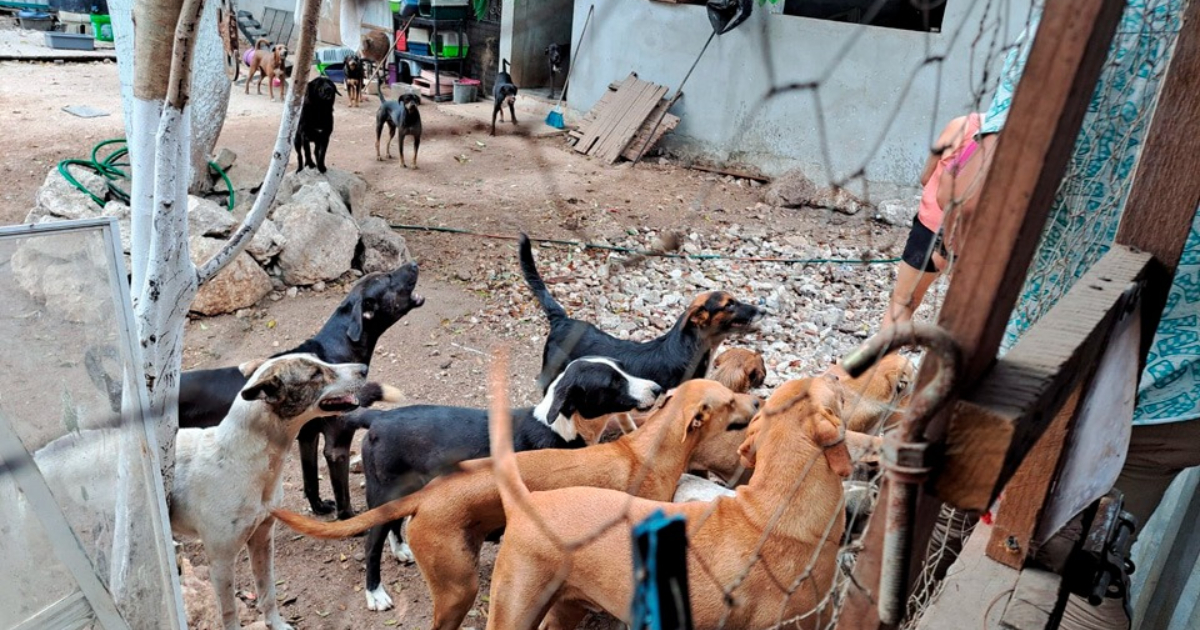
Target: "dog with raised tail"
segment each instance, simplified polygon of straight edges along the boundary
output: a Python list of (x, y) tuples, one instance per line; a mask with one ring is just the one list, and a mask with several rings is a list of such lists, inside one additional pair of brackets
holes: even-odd
[(282, 44), (272, 45), (267, 38), (259, 38), (255, 43), (254, 49), (246, 55), (248, 59), (247, 63), (250, 69), (245, 86), (245, 93), (249, 95), (249, 87), (256, 74), (260, 74), (257, 84), (257, 94), (261, 96), (261, 87), (264, 79), (268, 79), (268, 85), (271, 101), (275, 101), (274, 82), (277, 78), (281, 85), (281, 97), (286, 94), (287, 80), (285, 65), (288, 52), (287, 46)]

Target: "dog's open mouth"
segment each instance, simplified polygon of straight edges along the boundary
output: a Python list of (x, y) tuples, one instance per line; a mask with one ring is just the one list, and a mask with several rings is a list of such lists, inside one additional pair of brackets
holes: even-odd
[(329, 412), (339, 412), (350, 411), (356, 409), (360, 406), (360, 401), (358, 396), (354, 394), (344, 394), (340, 395), (325, 397), (318, 403), (321, 410)]

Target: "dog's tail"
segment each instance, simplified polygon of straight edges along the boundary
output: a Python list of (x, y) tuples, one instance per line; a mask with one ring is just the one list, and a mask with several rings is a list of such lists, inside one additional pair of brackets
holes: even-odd
[(490, 446), (495, 478), (506, 514), (520, 506), (528, 507), (530, 493), (520, 475), (514, 451), (512, 432), (512, 419), (508, 404), (507, 385), (508, 358), (506, 349), (494, 352), (489, 380), (490, 396), (489, 424)]
[(532, 251), (531, 242), (527, 235), (522, 233), (519, 238), (519, 255), (522, 272), (526, 281), (551, 323), (561, 319), (566, 319), (568, 315), (564, 308), (555, 300), (548, 290), (537, 269)]
[(264, 45), (270, 46), (270, 40), (264, 37), (259, 37), (255, 42), (254, 46), (255, 50), (259, 50)]
[(353, 536), (373, 527), (413, 515), (420, 504), (425, 489), (389, 502), (346, 520), (326, 522), (281, 509), (272, 509), (271, 514), (294, 531), (312, 537), (324, 539), (337, 539)]
[(510, 65), (507, 59), (502, 59), (502, 70), (505, 74), (509, 72), (509, 65)]
[(387, 101), (386, 100), (382, 92), (382, 85), (383, 79), (381, 74), (376, 73), (377, 87), (377, 92), (380, 103), (383, 104)]

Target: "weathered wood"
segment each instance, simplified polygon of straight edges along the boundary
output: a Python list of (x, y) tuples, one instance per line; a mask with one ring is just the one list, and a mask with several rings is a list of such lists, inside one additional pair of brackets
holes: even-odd
[(1045, 503), (1059, 466), (1069, 426), (1078, 406), (1082, 382), (1075, 390), (1017, 470), (1013, 477), (1005, 487), (1001, 507), (995, 518), (991, 537), (986, 552), (989, 558), (1015, 569), (1021, 569), (1032, 550), (1031, 542)]
[(735, 169), (715, 167), (698, 164), (691, 164), (687, 166), (690, 169), (730, 176), (738, 178), (754, 180), (763, 183), (770, 183), (770, 178), (764, 176)]
[[(1006, 324), (1042, 232), (1123, 7), (1123, 3), (1100, 0), (1060, 0), (1047, 4), (1011, 107), (1009, 120), (997, 145), (995, 156), (975, 216), (966, 220), (965, 244), (938, 322), (955, 336), (965, 358), (962, 383), (972, 385), (993, 363)], [(877, 556), (883, 553), (881, 541), (886, 512), (873, 513), (865, 538), (869, 541), (854, 570), (856, 587), (850, 587), (838, 628), (880, 628), (877, 609), (864, 588), (874, 589), (879, 583)], [(912, 532), (914, 549), (926, 549), (940, 504), (926, 495), (918, 502), (918, 521)], [(926, 435), (938, 443), (946, 428), (947, 413), (933, 423)], [(924, 385), (932, 376), (933, 365), (923, 365), (919, 380)], [(921, 568), (920, 553), (907, 576), (910, 585)]]
[(612, 130), (627, 111), (635, 98), (645, 89), (647, 84), (637, 79), (635, 75), (630, 74), (620, 85), (612, 99), (604, 110), (590, 126), (575, 148), (577, 152), (589, 154), (594, 150), (598, 143), (602, 142)]
[(642, 92), (612, 131), (608, 140), (595, 152), (595, 156), (610, 163), (615, 163), (620, 157), (632, 138), (645, 123), (649, 115), (663, 99), (667, 91), (667, 87), (650, 84), (650, 87)]
[(1148, 278), (1143, 315), (1143, 348), (1149, 348), (1167, 298), (1168, 290), (1200, 200), (1200, 177), (1195, 176), (1197, 156), (1200, 152), (1200, 80), (1200, 1), (1192, 0), (1185, 8), (1181, 27), (1138, 161), (1115, 242), (1146, 250), (1155, 256), (1157, 263)]
[(944, 466), (935, 483), (936, 496), (959, 509), (985, 511), (1061, 408), (1097, 362), (1114, 325), (1137, 297), (1137, 289), (1150, 265), (1151, 255), (1118, 245), (1104, 255), (1048, 313), (1039, 320), (972, 390), (967, 391), (955, 406), (948, 431)]
[(1026, 569), (1020, 573), (1008, 604), (1003, 613), (1000, 623), (1001, 627), (1007, 630), (1045, 630), (1061, 616), (1061, 608), (1067, 594), (1062, 587), (1061, 577), (1050, 571), (1038, 569)]
[(1005, 608), (1005, 598), (1014, 592), (1020, 577), (1020, 572), (994, 562), (983, 553), (990, 534), (991, 526), (979, 523), (943, 582), (942, 595), (931, 601), (917, 625), (917, 630), (933, 630), (989, 628), (996, 628)]

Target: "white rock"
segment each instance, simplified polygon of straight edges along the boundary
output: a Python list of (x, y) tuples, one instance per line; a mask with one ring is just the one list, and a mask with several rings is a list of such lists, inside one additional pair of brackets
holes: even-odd
[(327, 281), (337, 279), (350, 269), (359, 239), (357, 224), (348, 216), (329, 210), (328, 206), (312, 208), (296, 204), (289, 204), (276, 209), (274, 219), (280, 232), (286, 240), (286, 245), (278, 257), (278, 264), (284, 281), (291, 285), (309, 285), (322, 280)]
[(232, 213), (228, 212), (226, 208), (217, 204), (213, 201), (189, 195), (188, 200), (188, 222), (189, 234), (193, 236), (228, 237), (238, 224)]
[[(273, 290), (270, 277), (254, 260), (249, 254), (244, 252), (240, 254), (214, 277), (199, 287), (196, 297), (191, 306), (191, 311), (208, 316), (226, 313), (232, 313), (255, 304)], [(206, 261), (225, 244), (225, 240), (193, 235), (189, 240), (191, 258), (195, 264), (201, 264)]]
[(377, 217), (367, 217), (359, 222), (362, 250), (360, 258), (356, 267), (366, 273), (379, 272), (389, 272), (412, 260), (404, 238), (394, 230), (390, 226), (384, 219)]

